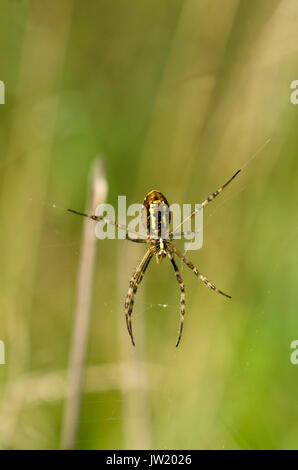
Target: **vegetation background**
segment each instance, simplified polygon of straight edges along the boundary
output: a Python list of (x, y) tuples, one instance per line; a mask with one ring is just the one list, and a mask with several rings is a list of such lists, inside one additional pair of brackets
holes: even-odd
[[(84, 0), (0, 0), (0, 78), (6, 85), (5, 105), (0, 106), (1, 161), (0, 166), (0, 337), (6, 347), (6, 365), (0, 365), (0, 447), (14, 449), (53, 449), (62, 447), (67, 396), (67, 376), (77, 297), (77, 281), (84, 221), (64, 211), (68, 207), (85, 210), (90, 171), (96, 156), (104, 154), (109, 203), (116, 204), (118, 195), (126, 195), (128, 203), (141, 202), (148, 191), (156, 188), (165, 193), (171, 203), (199, 203), (240, 168), (244, 169), (230, 187), (204, 211), (204, 248), (188, 255), (203, 273), (234, 298), (230, 301), (207, 290), (187, 268), (181, 267), (186, 287), (186, 314), (184, 334), (179, 349), (174, 348), (179, 320), (179, 289), (169, 263), (150, 265), (135, 302), (134, 321), (136, 348), (132, 349), (125, 325), (123, 303), (130, 278), (145, 247), (118, 240), (97, 241), (85, 376), (75, 448), (84, 449), (275, 449), (298, 448), (298, 367), (290, 362), (292, 340), (298, 339), (298, 274), (297, 213), (298, 179), (297, 142), (298, 108), (290, 102), (290, 83), (297, 78), (298, 8), (297, 0)], [(269, 137), (272, 141), (256, 154)]]

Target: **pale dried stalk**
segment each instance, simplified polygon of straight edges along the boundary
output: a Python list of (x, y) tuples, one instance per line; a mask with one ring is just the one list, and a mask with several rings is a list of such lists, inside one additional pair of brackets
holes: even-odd
[[(84, 229), (78, 278), (78, 286), (73, 337), (70, 355), (69, 370), (68, 395), (65, 409), (64, 424), (62, 436), (62, 447), (65, 449), (73, 449), (75, 446), (79, 422), (81, 397), (84, 378), (84, 365), (87, 347), (90, 317), (90, 307), (92, 295), (92, 283), (94, 271), (94, 266), (96, 242), (94, 224), (87, 218), (84, 222)], [(107, 183), (103, 168), (103, 164), (101, 160), (96, 160), (92, 172), (92, 184), (91, 193), (87, 207), (87, 213), (92, 212), (98, 204), (105, 202), (107, 191)]]

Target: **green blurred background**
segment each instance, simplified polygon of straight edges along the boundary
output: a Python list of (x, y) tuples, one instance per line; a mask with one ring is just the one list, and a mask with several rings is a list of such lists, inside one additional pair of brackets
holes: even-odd
[[(178, 350), (175, 346), (179, 317), (179, 289), (169, 262), (150, 265), (136, 299), (134, 313), (136, 348), (132, 349), (125, 324), (123, 304), (129, 280), (145, 248), (122, 240), (97, 240), (85, 375), (76, 449), (273, 449), (298, 448), (298, 367), (290, 362), (292, 340), (298, 339), (298, 243), (297, 201), (298, 191), (298, 107), (290, 103), (290, 83), (298, 78), (298, 4), (296, 0), (85, 0), (0, 0), (0, 78), (6, 85), (6, 104), (0, 106), (0, 221), (0, 338), (6, 346), (6, 365), (0, 365), (0, 448), (21, 449), (54, 449), (63, 447), (68, 364), (74, 325), (83, 224), (84, 220), (66, 212), (64, 208), (85, 209), (91, 168), (96, 157), (103, 154), (109, 189), (107, 203), (116, 204), (118, 195), (126, 195), (128, 203), (141, 202), (150, 189), (160, 189), (172, 203), (199, 203), (227, 180), (238, 168), (244, 169), (230, 187), (204, 211), (204, 248), (187, 254), (206, 276), (234, 298), (230, 301), (206, 289), (187, 268), (181, 268), (186, 287), (186, 314), (184, 334)], [(269, 137), (272, 141), (256, 154)]]

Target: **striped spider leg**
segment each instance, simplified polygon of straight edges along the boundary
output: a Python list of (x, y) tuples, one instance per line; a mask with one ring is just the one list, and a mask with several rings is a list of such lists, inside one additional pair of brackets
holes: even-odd
[(231, 296), (227, 294), (220, 290), (204, 276), (203, 276), (193, 264), (190, 260), (188, 260), (171, 242), (170, 246), (174, 252), (194, 273), (203, 283), (214, 291), (219, 293), (224, 296), (228, 298), (232, 298)]
[[(206, 199), (201, 203), (199, 208), (195, 210), (176, 227), (170, 234), (170, 241), (167, 241), (168, 251), (168, 255), (174, 268), (177, 280), (179, 284), (181, 293), (180, 308), (180, 321), (179, 332), (176, 347), (178, 346), (180, 341), (183, 329), (185, 310), (185, 297), (184, 284), (183, 282), (177, 266), (174, 260), (173, 255), (175, 253), (194, 273), (204, 284), (213, 290), (228, 298), (232, 297), (220, 290), (203, 275), (199, 271), (193, 264), (190, 260), (189, 260), (173, 245), (172, 240), (174, 239), (178, 229), (179, 229), (189, 220), (198, 213), (199, 210), (206, 206), (222, 192), (234, 179), (240, 172), (242, 170), (238, 170), (226, 183), (213, 193)], [(181, 235), (183, 236), (183, 231)]]
[(110, 219), (105, 218), (102, 216), (91, 215), (84, 213), (71, 209), (66, 209), (70, 212), (90, 219), (98, 222), (101, 221), (108, 224), (113, 225), (118, 228), (125, 230), (126, 239), (133, 242), (140, 243), (147, 243), (147, 239), (143, 238), (131, 238), (128, 234), (128, 232), (135, 234), (137, 236), (139, 236), (139, 234), (130, 229), (128, 231), (128, 228), (124, 225), (120, 224), (115, 221), (111, 221)]
[(201, 203), (199, 208), (196, 209), (187, 217), (170, 233), (170, 237), (171, 239), (175, 238), (175, 234), (179, 228), (180, 229), (184, 224), (184, 223), (191, 219), (194, 216), (203, 208), (206, 206), (214, 199), (232, 182), (236, 176), (240, 173), (241, 169), (239, 169), (226, 183), (213, 193), (206, 199)]
[[(234, 179), (240, 172), (242, 170), (238, 170), (226, 183), (213, 193), (204, 201), (200, 204), (200, 208), (195, 210), (176, 227), (170, 234), (171, 241), (174, 238), (175, 234), (180, 227), (183, 226), (186, 221), (190, 220), (193, 216), (197, 214), (199, 210), (207, 205), (223, 191)], [(200, 273), (190, 260), (189, 260), (170, 242), (170, 246), (174, 253), (181, 258), (181, 259), (194, 273), (203, 283), (216, 292), (220, 293), (228, 298), (232, 297), (220, 290), (204, 276)]]
[(138, 266), (134, 274), (131, 279), (125, 303), (125, 312), (127, 328), (132, 341), (132, 345), (135, 346), (134, 338), (133, 337), (131, 317), (134, 303), (134, 298), (137, 291), (138, 287), (142, 280), (144, 276), (146, 270), (155, 252), (155, 247), (150, 247), (145, 254), (141, 262)]
[(181, 339), (183, 328), (185, 312), (185, 289), (183, 281), (180, 273), (171, 251), (168, 251), (167, 254), (170, 260), (175, 272), (176, 278), (180, 288), (180, 320), (178, 336), (176, 343), (177, 348), (179, 344)]
[[(151, 246), (147, 251), (143, 259), (136, 270), (130, 282), (125, 304), (125, 311), (127, 328), (131, 338), (132, 344), (135, 345), (132, 332), (131, 316), (134, 302), (134, 297), (136, 293), (138, 286), (141, 282), (151, 259), (155, 251), (155, 247)], [(130, 229), (123, 225), (109, 219), (105, 218), (101, 216), (91, 215), (71, 209), (68, 209), (69, 212), (88, 218), (97, 222), (102, 221), (108, 224), (113, 225), (121, 229), (125, 230), (126, 239), (133, 242), (140, 243), (148, 243), (148, 238), (132, 238), (129, 236), (129, 232), (134, 234), (138, 237), (138, 233)]]
[(191, 219), (203, 207), (204, 207), (222, 192), (238, 174), (239, 170), (225, 184), (212, 194), (201, 204), (199, 209), (194, 210), (191, 214), (176, 227), (174, 231), (170, 232), (163, 232), (162, 227), (168, 229), (170, 223), (169, 205), (167, 200), (163, 194), (157, 190), (153, 190), (148, 193), (144, 200), (143, 207), (142, 222), (147, 231), (146, 238), (133, 238), (129, 234), (129, 232), (137, 237), (139, 234), (116, 222), (105, 218), (101, 216), (90, 215), (70, 209), (67, 209), (72, 213), (89, 218), (95, 221), (102, 221), (125, 230), (126, 239), (138, 243), (145, 243), (149, 245), (147, 250), (131, 279), (125, 303), (125, 315), (127, 328), (133, 345), (135, 345), (132, 330), (132, 323), (131, 319), (135, 296), (139, 285), (142, 281), (147, 268), (153, 256), (156, 255), (156, 261), (158, 265), (166, 257), (168, 257), (174, 269), (175, 275), (180, 288), (180, 321), (176, 348), (179, 344), (181, 339), (183, 329), (185, 310), (185, 287), (180, 272), (174, 259), (174, 255), (178, 256), (194, 273), (203, 283), (213, 290), (229, 298), (232, 297), (220, 290), (205, 277), (198, 270), (174, 245), (172, 242), (178, 229), (187, 221)]

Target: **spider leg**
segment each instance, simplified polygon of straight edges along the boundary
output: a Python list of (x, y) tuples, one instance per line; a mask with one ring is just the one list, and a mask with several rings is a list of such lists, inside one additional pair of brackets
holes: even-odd
[(176, 344), (177, 348), (179, 344), (181, 339), (183, 329), (185, 312), (185, 289), (183, 281), (178, 268), (174, 259), (171, 253), (168, 252), (167, 254), (171, 262), (174, 269), (177, 281), (178, 281), (181, 293), (180, 296), (180, 320), (178, 336)]
[(131, 279), (125, 303), (125, 312), (127, 328), (130, 335), (133, 346), (135, 346), (133, 337), (132, 328), (131, 318), (133, 307), (135, 294), (136, 294), (138, 286), (141, 282), (143, 278), (145, 272), (154, 253), (154, 252), (150, 247), (146, 253)]
[(215, 198), (233, 181), (236, 176), (240, 173), (241, 169), (239, 169), (226, 183), (213, 193), (204, 201), (200, 204), (200, 207), (196, 209), (186, 218), (170, 233), (170, 239), (172, 239), (174, 234), (181, 227), (182, 227), (185, 222), (189, 220), (195, 215), (210, 202)]
[(113, 225), (117, 227), (118, 228), (125, 230), (127, 240), (138, 243), (147, 243), (146, 239), (135, 238), (131, 238), (128, 234), (128, 232), (135, 233), (133, 234), (138, 235), (137, 232), (130, 230), (125, 226), (114, 221), (112, 221), (108, 219), (101, 216), (91, 215), (74, 210), (70, 209), (66, 209), (70, 212), (81, 216), (86, 217), (95, 221), (102, 221), (111, 225)]
[(204, 276), (203, 276), (193, 264), (190, 260), (189, 260), (172, 244), (171, 243), (171, 247), (175, 254), (181, 258), (181, 259), (194, 273), (203, 283), (214, 291), (219, 293), (224, 296), (228, 298), (232, 298), (231, 296), (227, 294), (220, 290)]
[(141, 283), (147, 268), (151, 259), (153, 255), (146, 261), (146, 263), (141, 271), (139, 276), (136, 281), (133, 287), (133, 291), (131, 296), (130, 299), (128, 308), (127, 323), (128, 330), (132, 335), (132, 329), (131, 316), (133, 308), (134, 302), (134, 298), (138, 288), (139, 284)]
[[(177, 238), (180, 239), (180, 238), (185, 237), (189, 235), (198, 234), (201, 232), (199, 231), (184, 231), (180, 233), (177, 232), (177, 228), (175, 232), (170, 232), (170, 238), (168, 239), (173, 240)], [(184, 224), (186, 220), (184, 220), (183, 222)]]
[(229, 185), (240, 172), (241, 170), (239, 169), (226, 183), (213, 193), (204, 201), (201, 204), (202, 207), (204, 207), (216, 197)]

